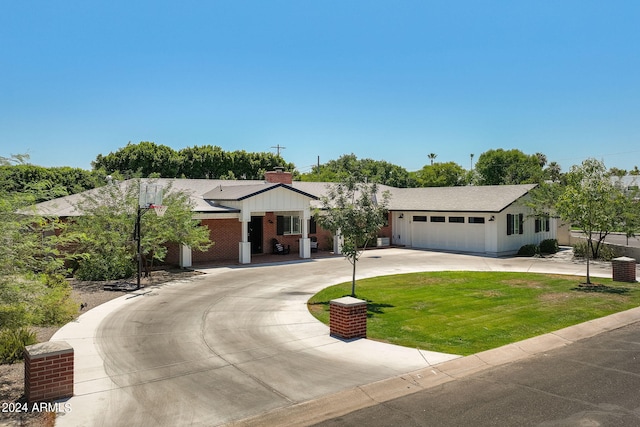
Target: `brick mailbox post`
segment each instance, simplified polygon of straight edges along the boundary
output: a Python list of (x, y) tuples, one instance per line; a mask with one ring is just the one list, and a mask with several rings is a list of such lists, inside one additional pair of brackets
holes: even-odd
[(626, 257), (620, 257), (612, 260), (613, 276), (613, 281), (624, 282), (636, 282), (636, 260), (632, 258)]
[(74, 382), (74, 349), (67, 343), (62, 341), (41, 343), (27, 346), (24, 351), (25, 395), (29, 403), (43, 401), (51, 401), (73, 396)]
[(362, 300), (351, 297), (345, 297), (336, 299), (330, 301), (330, 335), (343, 339), (366, 338), (367, 308), (367, 302)]

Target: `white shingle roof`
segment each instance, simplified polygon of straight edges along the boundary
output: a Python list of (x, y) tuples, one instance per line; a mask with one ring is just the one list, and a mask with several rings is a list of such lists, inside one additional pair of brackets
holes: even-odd
[(500, 212), (533, 189), (535, 184), (520, 185), (478, 186), (450, 187), (437, 187), (402, 189), (393, 189), (390, 201), (389, 210), (396, 210), (471, 212)]
[[(394, 210), (471, 212), (500, 212), (534, 188), (535, 184), (523, 185), (412, 188), (403, 189), (379, 185), (379, 200), (385, 190), (390, 192), (389, 209)], [(319, 198), (327, 194), (328, 188), (334, 183), (296, 181), (289, 185), (269, 183), (257, 180), (217, 180), (195, 179), (154, 179), (152, 181), (165, 187), (165, 191), (177, 190), (189, 194), (194, 207), (194, 212), (209, 213), (237, 212), (237, 210), (223, 205), (225, 201), (244, 199), (276, 187), (285, 187), (304, 194), (312, 198)], [(36, 209), (39, 214), (55, 216), (77, 216), (82, 214), (74, 207), (82, 200), (83, 194), (98, 191), (90, 189), (88, 192), (64, 197), (37, 204)], [(124, 188), (134, 182), (130, 180), (115, 184)], [(319, 201), (311, 201), (314, 207), (320, 207)]]

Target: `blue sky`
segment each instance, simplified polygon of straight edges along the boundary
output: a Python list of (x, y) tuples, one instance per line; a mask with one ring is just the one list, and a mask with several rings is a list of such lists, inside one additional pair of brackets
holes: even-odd
[(517, 148), (528, 154), (542, 152), (565, 169), (591, 156), (603, 160), (608, 167), (631, 168), (640, 163), (640, 1), (490, 1), (276, 1), (33, 1), (3, 1), (0, 17), (0, 156), (28, 152), (32, 163), (44, 166), (73, 166), (87, 169), (98, 154), (107, 154), (131, 142), (152, 141), (177, 149), (197, 145), (215, 144), (226, 150), (271, 151), (278, 144), (285, 147), (281, 155), (305, 173), (318, 159), (323, 163), (344, 154), (387, 161), (415, 171), (429, 162), (426, 155), (436, 152), (438, 161), (453, 161), (469, 169), (471, 155), (498, 148)]

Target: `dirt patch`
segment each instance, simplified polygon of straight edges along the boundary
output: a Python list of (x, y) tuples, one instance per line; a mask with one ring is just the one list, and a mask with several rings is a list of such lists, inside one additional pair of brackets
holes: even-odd
[[(26, 405), (26, 400), (24, 396), (24, 365), (22, 361), (11, 365), (0, 365), (0, 427), (11, 426), (25, 426), (30, 427), (55, 426), (55, 414), (48, 412), (31, 411), (33, 405)], [(123, 291), (110, 291), (104, 290), (104, 284), (125, 284), (136, 285), (135, 279), (105, 282), (88, 282), (71, 279), (70, 283), (72, 287), (72, 298), (78, 303), (78, 315), (127, 293)], [(173, 269), (153, 271), (150, 277), (141, 279), (141, 285), (146, 288), (176, 280), (187, 279), (202, 274), (191, 270)], [(55, 325), (48, 327), (37, 327), (31, 328), (36, 332), (38, 342), (48, 341), (60, 327)]]
[(519, 279), (510, 279), (508, 280), (504, 280), (499, 283), (501, 283), (508, 286), (524, 288), (540, 289), (542, 287), (541, 286), (535, 283), (531, 283), (530, 281)]
[(504, 293), (498, 290), (484, 290), (486, 291), (481, 291), (480, 294), (484, 297), (491, 298), (500, 297), (504, 296)]
[(568, 293), (564, 292), (558, 292), (556, 293), (545, 293), (538, 296), (538, 299), (542, 301), (554, 303), (552, 302), (560, 302), (572, 297), (572, 295)]

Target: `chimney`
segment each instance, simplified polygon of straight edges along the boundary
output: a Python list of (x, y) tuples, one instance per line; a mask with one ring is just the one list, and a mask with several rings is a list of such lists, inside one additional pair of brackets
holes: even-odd
[(292, 173), (284, 171), (284, 168), (280, 167), (276, 167), (274, 171), (269, 171), (265, 173), (265, 180), (269, 183), (275, 183), (292, 184)]

